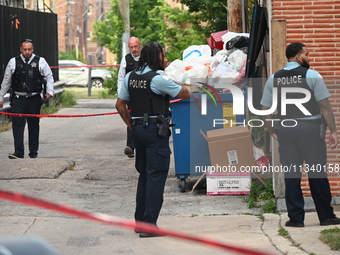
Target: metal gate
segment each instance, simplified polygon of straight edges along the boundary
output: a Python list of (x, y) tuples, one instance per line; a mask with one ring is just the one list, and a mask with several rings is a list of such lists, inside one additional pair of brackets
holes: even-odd
[[(18, 8), (5, 6), (0, 5), (0, 35), (1, 39), (0, 44), (0, 82), (2, 81), (4, 72), (8, 62), (11, 58), (20, 54), (20, 48), (21, 42), (27, 38), (32, 39), (34, 43), (34, 52), (36, 55), (44, 57), (50, 66), (58, 66), (58, 44), (57, 21), (57, 14), (41, 12)], [(59, 80), (57, 68), (52, 70), (55, 81)]]

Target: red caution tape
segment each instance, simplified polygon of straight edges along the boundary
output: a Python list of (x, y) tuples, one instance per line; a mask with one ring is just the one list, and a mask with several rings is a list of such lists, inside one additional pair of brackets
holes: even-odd
[(53, 68), (77, 68), (88, 67), (92, 67), (90, 68), (95, 67), (120, 67), (120, 65), (83, 65), (81, 66), (50, 66), (51, 70)]
[(104, 214), (95, 213), (91, 213), (74, 209), (68, 206), (63, 205), (59, 205), (51, 202), (39, 199), (18, 193), (0, 190), (0, 198), (9, 201), (42, 208), (53, 211), (69, 215), (110, 225), (122, 227), (135, 230), (136, 229), (142, 232), (147, 233), (151, 233), (164, 236), (165, 235), (173, 237), (180, 239), (184, 239), (220, 248), (242, 254), (255, 255), (270, 255), (267, 253), (261, 252), (241, 247), (239, 247), (220, 242), (210, 238), (188, 234), (170, 230), (162, 229), (150, 224), (125, 219)]
[(96, 116), (107, 115), (111, 115), (118, 114), (118, 112), (107, 113), (95, 114), (77, 115), (54, 115), (36, 114), (28, 114), (14, 113), (0, 112), (0, 115), (14, 116), (17, 117), (52, 117), (57, 118), (74, 117), (89, 117)]
[[(56, 115), (38, 114), (28, 114), (16, 113), (0, 112), (0, 115), (4, 115), (18, 117), (50, 117), (57, 118), (76, 117), (89, 117), (107, 115), (111, 115), (118, 114), (118, 112), (105, 113), (97, 114), (76, 115)], [(183, 99), (174, 99), (176, 100), (171, 100), (170, 103), (175, 103), (180, 101)], [(130, 109), (129, 111), (131, 111)]]

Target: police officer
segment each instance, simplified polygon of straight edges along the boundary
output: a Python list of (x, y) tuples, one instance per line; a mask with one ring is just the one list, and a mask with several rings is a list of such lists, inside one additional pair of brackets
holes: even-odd
[[(277, 89), (278, 93), (278, 103), (277, 105), (278, 115), (281, 120), (285, 119), (285, 125), (280, 125), (275, 129), (267, 122), (267, 127), (272, 136), (278, 140), (279, 146), (280, 161), (285, 173), (285, 183), (286, 187), (285, 196), (289, 220), (284, 224), (289, 227), (304, 227), (304, 200), (300, 184), (301, 180), (301, 174), (304, 168), (308, 173), (310, 188), (320, 223), (320, 225), (333, 225), (340, 224), (340, 219), (335, 216), (331, 201), (332, 197), (329, 182), (327, 176), (327, 164), (326, 145), (324, 137), (323, 123), (322, 119), (323, 117), (330, 130), (329, 143), (330, 148), (333, 149), (337, 146), (338, 140), (334, 116), (328, 99), (330, 95), (322, 78), (318, 72), (309, 69), (309, 53), (305, 45), (297, 42), (287, 46), (286, 51), (286, 55), (288, 62), (284, 68), (271, 76), (265, 85), (263, 96), (261, 102), (264, 110), (268, 110), (272, 105), (273, 88)], [(305, 91), (309, 91), (311, 96), (310, 101), (300, 104), (305, 96)], [(281, 102), (281, 97), (284, 93), (291, 103), (284, 108), (286, 101)], [(309, 113), (301, 111), (304, 107)], [(291, 104), (294, 101), (297, 105)], [(289, 90), (292, 92), (286, 94)], [(271, 118), (270, 115), (265, 118)]]
[[(51, 70), (45, 59), (34, 54), (34, 47), (32, 39), (27, 39), (22, 42), (20, 49), (21, 54), (19, 56), (11, 58), (6, 68), (3, 81), (1, 85), (0, 96), (0, 108), (3, 107), (4, 96), (10, 88), (12, 89), (11, 102), (11, 113), (32, 114), (40, 114), (40, 112), (42, 101), (41, 93), (43, 88), (44, 79), (46, 79), (46, 94), (42, 97), (46, 100), (53, 96), (53, 82), (54, 82)], [(12, 159), (24, 158), (24, 131), (26, 123), (26, 117), (12, 117), (12, 127), (14, 139), (14, 144), (15, 152), (7, 156)], [(29, 157), (32, 158), (37, 158), (39, 145), (39, 118), (35, 117), (28, 117), (27, 120), (28, 125)]]
[[(141, 52), (141, 43), (137, 37), (131, 37), (128, 41), (128, 47), (130, 51), (122, 60), (120, 66), (120, 68), (118, 74), (118, 84), (117, 82), (118, 90), (118, 95), (119, 93), (121, 88), (126, 74), (136, 69), (137, 65)], [(133, 158), (134, 156), (134, 145), (132, 137), (132, 133), (130, 129), (128, 127), (127, 130), (127, 143), (125, 149), (124, 147), (124, 152), (129, 158)], [(128, 102), (128, 109), (130, 109), (130, 105)]]
[[(169, 97), (176, 97), (186, 99), (190, 97), (189, 90), (185, 87), (177, 84), (164, 75), (157, 73), (158, 70), (164, 70), (167, 60), (161, 45), (152, 41), (142, 49), (140, 58), (136, 70), (126, 75), (123, 85), (118, 96), (116, 107), (120, 115), (128, 127), (133, 130), (133, 136), (136, 152), (136, 157), (135, 166), (139, 174), (136, 201), (135, 220), (156, 225), (163, 201), (164, 188), (169, 168), (170, 158), (169, 138), (170, 134), (168, 123), (170, 117), (169, 106)], [(144, 233), (140, 233), (139, 237), (153, 237), (158, 235)], [(127, 110), (126, 104), (130, 100), (131, 108), (131, 117)]]

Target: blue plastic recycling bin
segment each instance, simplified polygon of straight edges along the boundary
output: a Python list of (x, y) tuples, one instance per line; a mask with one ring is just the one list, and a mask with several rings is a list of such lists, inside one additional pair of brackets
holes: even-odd
[[(180, 188), (181, 192), (185, 192), (186, 188), (186, 178), (190, 176), (201, 176), (210, 164), (210, 159), (208, 143), (201, 132), (205, 133), (209, 130), (223, 128), (227, 128), (231, 126), (242, 125), (245, 119), (245, 113), (241, 115), (233, 115), (233, 95), (230, 93), (218, 93), (222, 102), (219, 101), (215, 94), (214, 99), (204, 92), (191, 93), (191, 98), (186, 100), (171, 102), (172, 121), (175, 125), (172, 128), (175, 171), (176, 177), (180, 179)], [(246, 93), (244, 93), (244, 105), (246, 101)], [(204, 110), (206, 114), (202, 114), (202, 108), (204, 113)]]

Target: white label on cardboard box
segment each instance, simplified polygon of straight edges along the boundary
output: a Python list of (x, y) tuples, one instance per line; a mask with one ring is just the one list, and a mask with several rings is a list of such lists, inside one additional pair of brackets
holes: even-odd
[(234, 194), (249, 194), (250, 190), (251, 180), (251, 176), (232, 176), (228, 175), (224, 176), (221, 175), (217, 176), (207, 176), (207, 195), (229, 195)]
[(219, 179), (218, 180), (218, 190), (221, 191), (235, 190), (240, 189), (241, 185), (239, 184), (241, 183), (240, 179), (231, 178), (225, 179), (221, 179), (223, 178)]
[(231, 165), (237, 164), (239, 163), (238, 159), (237, 152), (236, 150), (231, 150), (233, 151), (227, 151), (228, 161), (230, 166)]

